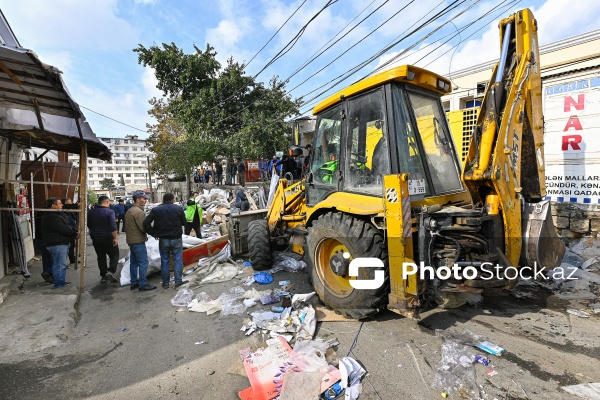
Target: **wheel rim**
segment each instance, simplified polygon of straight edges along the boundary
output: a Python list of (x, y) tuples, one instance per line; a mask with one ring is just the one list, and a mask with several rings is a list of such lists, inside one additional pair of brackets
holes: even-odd
[[(340, 276), (334, 273), (330, 265), (331, 258), (336, 255), (341, 255), (346, 252), (351, 254), (347, 247), (337, 239), (331, 238), (324, 238), (318, 244), (315, 253), (315, 266), (319, 279), (325, 288), (327, 293), (334, 295), (339, 298), (343, 298), (349, 296), (354, 289), (350, 284), (350, 279), (355, 279), (348, 276), (349, 275)], [(352, 255), (349, 259), (352, 260)]]

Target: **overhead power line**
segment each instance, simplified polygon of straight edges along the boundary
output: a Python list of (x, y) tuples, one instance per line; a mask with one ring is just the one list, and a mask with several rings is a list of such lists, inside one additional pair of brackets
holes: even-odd
[(79, 104), (79, 107), (83, 108), (91, 112), (96, 114), (113, 121), (123, 125), (141, 132), (147, 133), (147, 131), (130, 125), (126, 123), (120, 121), (98, 112), (83, 106)]

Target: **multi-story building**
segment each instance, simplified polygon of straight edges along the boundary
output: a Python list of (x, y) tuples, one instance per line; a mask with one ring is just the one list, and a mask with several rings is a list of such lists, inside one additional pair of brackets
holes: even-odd
[[(143, 190), (152, 187), (155, 192), (159, 190), (163, 183), (156, 175), (152, 175), (149, 181), (149, 164), (152, 160), (153, 153), (150, 152), (146, 146), (146, 141), (135, 135), (128, 135), (122, 138), (111, 138), (99, 137), (111, 150), (113, 157), (111, 162), (105, 162), (98, 159), (88, 158), (88, 176), (87, 174), (88, 189), (92, 189), (98, 193), (107, 193), (106, 189), (101, 187), (101, 183), (104, 179), (109, 178), (113, 180), (118, 190), (112, 193), (125, 196), (135, 190)], [(68, 160), (76, 164), (79, 156), (71, 154)]]

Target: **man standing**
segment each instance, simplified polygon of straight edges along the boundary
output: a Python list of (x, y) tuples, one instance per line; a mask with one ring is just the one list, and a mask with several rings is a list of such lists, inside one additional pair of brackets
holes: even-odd
[[(115, 213), (110, 207), (110, 200), (107, 196), (103, 195), (98, 198), (98, 206), (92, 209), (88, 214), (88, 219), (87, 224), (95, 251), (97, 255), (97, 260), (100, 271), (101, 279), (101, 283), (105, 283), (109, 281), (116, 284), (117, 280), (114, 276), (116, 272), (119, 257), (118, 238), (118, 231), (116, 221)], [(106, 257), (109, 256), (109, 266), (107, 267)]]
[(238, 183), (243, 186), (245, 185), (245, 174), (246, 170), (244, 161), (240, 158), (237, 159), (238, 162), (237, 165)]
[(42, 254), (42, 261), (43, 271), (41, 275), (45, 282), (53, 284), (54, 283), (53, 276), (53, 259), (52, 255), (48, 250), (43, 239), (43, 218), (45, 213), (42, 211), (37, 211), (35, 214), (35, 236), (33, 240), (34, 244)]
[[(68, 251), (71, 240), (76, 239), (78, 234), (71, 224), (67, 215), (61, 212), (46, 212), (42, 222), (42, 226), (44, 242), (53, 259), (52, 267), (54, 282), (54, 289), (62, 288), (71, 283), (66, 281), (66, 275)], [(62, 201), (55, 197), (47, 199), (46, 207), (55, 210), (62, 210)]]
[(192, 229), (193, 229), (197, 238), (201, 238), (203, 236), (201, 234), (200, 223), (202, 219), (202, 214), (203, 210), (197, 203), (198, 198), (200, 193), (194, 191), (191, 198), (187, 201), (185, 213), (186, 220), (184, 233), (188, 235), (190, 234)]
[(125, 227), (124, 216), (126, 211), (125, 208), (124, 200), (123, 199), (119, 199), (117, 204), (115, 205), (116, 219), (117, 231), (119, 231), (119, 229), (121, 222), (123, 223), (122, 232), (125, 232)]
[(126, 231), (126, 241), (130, 249), (130, 289), (134, 291), (137, 287), (141, 291), (147, 291), (156, 289), (156, 286), (148, 284), (147, 279), (148, 261), (146, 245), (147, 237), (143, 224), (146, 216), (144, 210), (147, 200), (150, 197), (140, 190), (136, 190), (133, 194), (134, 205), (128, 211), (125, 215), (125, 220), (128, 227)]
[(222, 181), (223, 167), (221, 162), (219, 161), (218, 160), (215, 166), (215, 175), (216, 175), (215, 179), (216, 185), (222, 185)]
[[(76, 259), (75, 254), (75, 250), (76, 244), (74, 238), (70, 244), (68, 255), (70, 264), (75, 264)], [(69, 209), (73, 210), (77, 210), (78, 206), (72, 202), (71, 198), (62, 198), (61, 201), (63, 205), (63, 210), (67, 210)], [(77, 229), (78, 214), (72, 212), (65, 213), (68, 217), (70, 222), (73, 226), (76, 231)]]
[(170, 193), (165, 193), (163, 197), (163, 204), (153, 208), (145, 219), (143, 223), (144, 230), (151, 235), (159, 239), (159, 251), (161, 258), (161, 266), (162, 286), (165, 290), (169, 288), (170, 278), (169, 262), (171, 254), (173, 255), (174, 267), (175, 288), (189, 282), (186, 280), (182, 280), (183, 276), (182, 241), (182, 227), (186, 222), (186, 218), (183, 209), (174, 203), (174, 196)]
[(267, 176), (268, 168), (268, 162), (262, 157), (261, 157), (258, 164), (260, 174), (261, 178), (261, 181), (266, 181), (268, 180)]

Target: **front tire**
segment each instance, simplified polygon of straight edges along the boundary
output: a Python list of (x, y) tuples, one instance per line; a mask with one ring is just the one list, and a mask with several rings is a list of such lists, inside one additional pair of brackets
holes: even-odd
[[(369, 223), (347, 214), (341, 213), (328, 213), (321, 216), (309, 227), (306, 245), (306, 257), (313, 286), (323, 303), (337, 312), (349, 318), (363, 319), (371, 316), (386, 308), (388, 302), (389, 286), (387, 247), (382, 232)], [(373, 257), (381, 259), (384, 264), (385, 281), (383, 285), (376, 289), (354, 289), (350, 284), (350, 279), (354, 279), (346, 273), (341, 276), (335, 273), (330, 265), (331, 257), (339, 256), (346, 252), (350, 254), (350, 259), (361, 257)], [(372, 268), (360, 268), (358, 279), (367, 280), (372, 280), (376, 271)]]
[(269, 269), (272, 267), (272, 257), (269, 231), (267, 221), (263, 219), (264, 220), (257, 220), (251, 221), (248, 225), (248, 244), (250, 259), (252, 267), (255, 271), (261, 271)]

